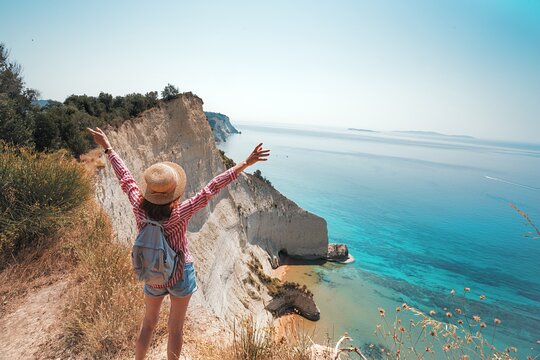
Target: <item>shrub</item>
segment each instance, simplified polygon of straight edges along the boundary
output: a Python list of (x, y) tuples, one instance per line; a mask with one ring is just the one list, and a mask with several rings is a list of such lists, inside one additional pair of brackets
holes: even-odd
[(245, 359), (247, 360), (266, 359), (270, 358), (273, 349), (273, 332), (271, 327), (261, 327), (257, 325), (252, 317), (248, 316), (247, 318), (243, 319), (238, 328), (235, 321), (233, 332), (232, 352), (234, 353), (234, 359)]
[(82, 204), (91, 194), (92, 187), (87, 175), (81, 166), (69, 158), (64, 151), (48, 154), (36, 152), (25, 148), (18, 148), (0, 142), (0, 183), (2, 187), (0, 194), (0, 268), (4, 268), (8, 261), (16, 256), (18, 251), (27, 246), (37, 247), (53, 235), (59, 227), (68, 220), (70, 211)]
[(253, 175), (259, 179), (263, 181), (269, 185), (272, 186), (272, 183), (266, 177), (262, 176), (262, 175), (261, 171), (257, 169), (257, 170), (254, 171)]
[(219, 152), (221, 156), (223, 162), (227, 169), (234, 167), (236, 165), (234, 161), (225, 155), (225, 153), (223, 150), (219, 150)]
[(312, 340), (315, 331), (307, 332), (303, 322), (295, 321), (289, 325), (277, 328), (271, 324), (257, 323), (253, 317), (249, 315), (240, 319), (235, 319), (233, 327), (228, 333), (227, 337), (212, 341), (201, 339), (195, 341), (197, 348), (196, 354), (198, 359), (213, 360), (319, 360), (352, 359), (349, 355), (351, 348), (342, 346), (343, 339), (350, 339), (344, 336), (336, 345), (332, 347), (329, 337), (324, 345), (315, 345)]
[(170, 100), (178, 97), (179, 95), (179, 89), (175, 86), (169, 83), (164, 89), (161, 93), (163, 99), (166, 100)]
[[(517, 350), (515, 347), (509, 347), (502, 351), (494, 346), (494, 341), (497, 329), (502, 321), (496, 318), (483, 321), (480, 316), (468, 311), (467, 295), (471, 288), (465, 288), (462, 296), (458, 297), (453, 289), (451, 290), (452, 304), (442, 310), (444, 321), (438, 320), (434, 318), (437, 312), (433, 310), (426, 314), (406, 304), (397, 307), (392, 322), (387, 321), (389, 317), (384, 309), (378, 308), (383, 323), (376, 326), (376, 333), (383, 343), (382, 359), (408, 358), (441, 357), (456, 359), (515, 359)], [(480, 300), (484, 300), (486, 295), (479, 295)], [(403, 317), (399, 315), (405, 313)]]

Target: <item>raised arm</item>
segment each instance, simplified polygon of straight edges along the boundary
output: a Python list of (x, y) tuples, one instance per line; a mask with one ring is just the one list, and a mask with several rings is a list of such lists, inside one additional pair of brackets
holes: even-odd
[(183, 201), (177, 209), (178, 212), (181, 218), (190, 218), (198, 211), (206, 206), (213, 196), (214, 196), (223, 188), (231, 182), (236, 179), (238, 175), (233, 168), (231, 168), (212, 179), (209, 183), (193, 196)]
[(140, 204), (141, 198), (141, 193), (139, 188), (131, 173), (122, 160), (118, 154), (111, 148), (107, 153), (109, 159), (111, 163), (113, 169), (123, 191), (128, 197), (130, 202), (134, 208), (138, 208)]
[(259, 143), (245, 161), (239, 163), (217, 176), (196, 194), (192, 197), (185, 200), (174, 210), (171, 219), (173, 221), (181, 219), (189, 219), (198, 211), (206, 206), (213, 196), (214, 196), (223, 188), (238, 177), (239, 174), (247, 167), (259, 161), (266, 161), (270, 151), (270, 150), (262, 150), (262, 143)]
[(131, 173), (118, 154), (113, 150), (107, 137), (103, 131), (99, 128), (95, 130), (88, 128), (87, 130), (90, 132), (97, 144), (101, 145), (105, 150), (111, 163), (111, 165), (123, 191), (127, 194), (130, 202), (134, 208), (138, 208), (141, 200), (141, 193), (138, 186)]

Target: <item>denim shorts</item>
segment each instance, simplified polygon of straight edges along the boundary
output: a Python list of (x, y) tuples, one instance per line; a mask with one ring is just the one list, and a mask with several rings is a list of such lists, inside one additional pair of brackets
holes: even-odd
[(149, 296), (160, 297), (164, 296), (168, 294), (175, 297), (184, 297), (193, 294), (198, 288), (196, 280), (196, 273), (194, 267), (193, 262), (184, 264), (184, 271), (183, 278), (176, 283), (172, 286), (167, 288), (152, 288), (146, 284), (144, 286), (144, 293)]

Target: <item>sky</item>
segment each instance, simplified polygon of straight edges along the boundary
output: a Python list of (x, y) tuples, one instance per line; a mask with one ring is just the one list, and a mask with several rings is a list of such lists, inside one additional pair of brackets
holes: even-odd
[(97, 95), (102, 91), (117, 95), (163, 89), (168, 82), (178, 86), (181, 91), (192, 91), (203, 99), (205, 110), (225, 113), (234, 122), (251, 122), (361, 128), (383, 131), (415, 130), (468, 135), (483, 138), (540, 143), (540, 0), (362, 1), (137, 1), (102, 1), (0, 1), (0, 39), (11, 51), (11, 58), (22, 65), (27, 86), (39, 90), (43, 99), (63, 100), (71, 94)]

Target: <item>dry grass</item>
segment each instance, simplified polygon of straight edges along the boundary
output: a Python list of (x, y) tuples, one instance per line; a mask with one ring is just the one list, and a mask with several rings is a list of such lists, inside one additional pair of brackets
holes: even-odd
[[(144, 312), (144, 305), (142, 287), (133, 277), (130, 258), (130, 247), (119, 242), (113, 237), (111, 226), (105, 213), (94, 204), (90, 204), (86, 220), (88, 228), (87, 236), (75, 245), (77, 264), (74, 270), (74, 280), (77, 285), (72, 288), (70, 296), (72, 300), (66, 310), (66, 324), (64, 330), (64, 346), (70, 349), (71, 354), (92, 354), (91, 358), (110, 358), (123, 354), (133, 354), (134, 344)], [(166, 326), (163, 315), (156, 331), (157, 336), (164, 334)]]
[[(304, 333), (299, 332), (297, 340), (290, 340), (283, 337), (278, 338), (275, 333), (275, 328), (271, 325), (261, 326), (261, 324), (256, 324), (252, 317), (248, 317), (236, 322), (229, 334), (229, 339), (216, 339), (211, 342), (207, 340), (199, 341), (197, 348), (197, 354), (193, 355), (195, 359), (220, 360), (311, 360), (311, 347), (312, 343), (308, 336)], [(224, 342), (226, 345), (219, 346)], [(322, 360), (326, 358), (320, 358)]]
[(90, 197), (92, 190), (91, 184), (86, 173), (81, 166), (73, 161), (69, 155), (61, 151), (53, 153), (38, 153), (28, 149), (14, 147), (0, 142), (0, 182), (2, 190), (0, 194), (0, 269), (18, 261), (19, 252), (26, 248), (34, 250), (49, 245), (45, 243), (54, 239), (58, 229), (65, 228), (71, 220), (70, 214)]
[(75, 239), (79, 239), (84, 233), (79, 220), (85, 208), (80, 208), (70, 214), (66, 214), (65, 226), (57, 230), (54, 235), (40, 246), (23, 249), (0, 274), (0, 313), (6, 312), (13, 306), (18, 305), (18, 300), (34, 290), (53, 283), (62, 279), (72, 270), (76, 263), (75, 252)]
[(105, 162), (102, 158), (103, 150), (99, 148), (91, 150), (85, 154), (80, 156), (80, 162), (88, 172), (90, 174), (95, 174), (99, 170), (105, 167)]
[[(132, 275), (129, 247), (116, 241), (113, 236), (111, 226), (105, 213), (93, 200), (88, 200), (85, 204), (72, 213), (65, 227), (58, 230), (54, 238), (49, 239), (44, 246), (38, 249), (23, 251), (16, 261), (0, 272), (0, 312), (7, 312), (18, 304), (20, 299), (35, 290), (66, 278), (71, 279), (67, 296), (69, 301), (64, 311), (65, 315), (61, 322), (61, 337), (49, 346), (45, 358), (69, 357), (105, 359), (121, 355), (133, 355), (134, 343), (144, 311), (142, 288)], [(166, 316), (162, 315), (156, 333), (156, 337), (163, 335), (166, 329)]]
[[(312, 340), (313, 334), (309, 334), (299, 325), (293, 329), (294, 334), (288, 337), (276, 336), (275, 328), (271, 325), (263, 326), (254, 322), (253, 318), (248, 316), (235, 324), (229, 335), (230, 339), (210, 342), (206, 340), (199, 341), (196, 354), (192, 354), (193, 359), (216, 360), (336, 360), (355, 359), (368, 360), (359, 348), (346, 344), (351, 340), (345, 333), (337, 342), (333, 342), (328, 338), (325, 345), (315, 344)], [(227, 345), (217, 345), (223, 342)]]
[[(0, 144), (0, 181), (4, 190), (0, 196), (0, 270), (0, 314), (16, 308), (20, 300), (33, 290), (67, 278), (71, 280), (69, 302), (64, 312), (62, 340), (53, 345), (52, 353), (78, 357), (109, 358), (120, 353), (132, 353), (134, 340), (144, 311), (142, 289), (132, 276), (129, 247), (116, 241), (113, 236), (111, 226), (105, 213), (89, 196), (92, 191), (91, 180), (84, 168), (63, 152), (47, 154)], [(98, 166), (97, 153), (91, 153), (90, 165)], [(161, 320), (158, 330), (158, 336), (164, 332), (166, 322)]]
[(530, 233), (526, 235), (529, 236), (529, 235), (533, 237), (533, 239), (540, 239), (540, 231), (538, 228), (530, 218), (527, 214), (520, 209), (514, 204), (513, 203), (509, 203), (509, 207), (510, 206), (516, 210), (529, 224), (534, 230), (534, 234), (533, 232), (528, 232)]
[[(484, 360), (491, 359), (516, 359), (518, 350), (514, 347), (509, 347), (503, 350), (495, 348), (494, 342), (501, 319), (483, 319), (477, 314), (468, 313), (467, 295), (472, 291), (466, 287), (460, 297), (456, 296), (455, 291), (451, 291), (453, 303), (447, 308), (442, 309), (446, 321), (441, 321), (434, 318), (437, 312), (432, 309), (428, 315), (417, 309), (404, 304), (396, 309), (393, 315), (387, 314), (385, 310), (380, 307), (379, 312), (382, 322), (376, 328), (376, 334), (381, 340), (383, 347), (377, 346), (373, 347), (379, 359), (419, 359), (440, 357), (450, 359), (459, 359), (463, 360), (474, 359)], [(413, 314), (413, 318), (407, 316), (408, 320), (403, 320), (401, 313)], [(527, 359), (537, 359), (538, 355), (531, 354)], [(480, 300), (484, 300), (486, 295), (479, 295)]]

